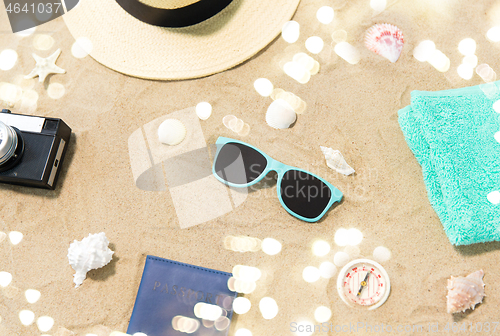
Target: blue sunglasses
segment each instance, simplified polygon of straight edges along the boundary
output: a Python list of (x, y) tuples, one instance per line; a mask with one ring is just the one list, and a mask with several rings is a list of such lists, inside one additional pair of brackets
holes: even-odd
[(240, 141), (223, 137), (219, 137), (216, 142), (217, 150), (212, 170), (215, 177), (224, 184), (233, 187), (248, 187), (260, 182), (271, 170), (278, 173), (277, 186), (278, 199), (287, 212), (303, 221), (315, 222), (322, 218), (332, 205), (342, 199), (343, 195), (338, 189), (323, 179), (307, 171), (287, 165), (273, 159), (255, 147)]

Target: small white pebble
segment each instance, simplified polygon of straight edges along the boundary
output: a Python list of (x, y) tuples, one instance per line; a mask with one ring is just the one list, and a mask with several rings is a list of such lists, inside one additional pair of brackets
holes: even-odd
[(187, 131), (184, 125), (180, 120), (174, 119), (167, 119), (162, 122), (158, 128), (158, 139), (161, 143), (172, 146), (177, 145), (183, 141), (186, 136)]
[(206, 120), (211, 116), (212, 112), (212, 107), (210, 103), (206, 102), (201, 102), (196, 105), (196, 113), (200, 120)]

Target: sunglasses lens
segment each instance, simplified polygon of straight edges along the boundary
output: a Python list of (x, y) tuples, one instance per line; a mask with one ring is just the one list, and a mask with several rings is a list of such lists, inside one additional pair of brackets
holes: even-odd
[(285, 205), (293, 212), (305, 218), (312, 219), (318, 217), (325, 209), (330, 201), (332, 194), (331, 190), (324, 182), (308, 173), (296, 170), (288, 170), (284, 175), (280, 185), (281, 191), (281, 198)]
[(220, 150), (215, 163), (215, 171), (218, 176), (225, 181), (230, 183), (243, 185), (252, 182), (263, 173), (267, 165), (267, 159), (260, 153), (254, 149), (245, 145), (237, 143), (226, 143)]

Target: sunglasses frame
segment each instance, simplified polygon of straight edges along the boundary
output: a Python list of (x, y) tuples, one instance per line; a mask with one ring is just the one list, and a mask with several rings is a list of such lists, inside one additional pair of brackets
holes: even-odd
[[(284, 164), (270, 157), (270, 156), (253, 146), (241, 141), (224, 137), (219, 137), (216, 142), (217, 151), (213, 161), (212, 170), (213, 175), (221, 182), (231, 187), (243, 188), (251, 186), (262, 180), (270, 171), (274, 171), (278, 174), (277, 185), (277, 195), (281, 204), (286, 211), (297, 218), (307, 222), (316, 222), (322, 218), (335, 202), (340, 202), (343, 196), (342, 192), (322, 178), (308, 171), (295, 167)], [(281, 197), (281, 184), (284, 174), (290, 170), (296, 170), (300, 172), (306, 173), (318, 179), (328, 186), (331, 192), (331, 197), (329, 202), (321, 214), (314, 218), (306, 218), (294, 212), (287, 207)], [(215, 172), (215, 164), (221, 149), (224, 145), (229, 143), (235, 143), (247, 146), (255, 150), (266, 158), (267, 164), (263, 172), (255, 179), (252, 182), (244, 184), (235, 184), (224, 180)]]

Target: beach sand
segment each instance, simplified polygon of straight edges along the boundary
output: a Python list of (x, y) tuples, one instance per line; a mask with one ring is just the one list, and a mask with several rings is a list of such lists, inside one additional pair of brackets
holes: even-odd
[[(238, 264), (260, 267), (264, 275), (253, 294), (245, 295), (252, 303), (251, 311), (233, 319), (230, 334), (239, 328), (248, 328), (255, 335), (291, 335), (290, 323), (306, 320), (314, 323), (314, 309), (325, 305), (332, 310), (331, 325), (358, 325), (357, 335), (370, 335), (367, 325), (418, 326), (439, 325), (440, 335), (448, 323), (473, 329), (486, 322), (498, 322), (499, 278), (500, 243), (455, 247), (449, 243), (438, 217), (429, 203), (420, 167), (405, 141), (397, 120), (397, 111), (410, 104), (411, 90), (434, 91), (483, 84), (478, 75), (467, 81), (458, 77), (456, 70), (463, 57), (458, 51), (458, 43), (467, 36), (476, 40), (479, 63), (487, 63), (496, 71), (500, 71), (499, 44), (486, 40), (486, 31), (500, 22), (500, 4), (494, 1), (390, 1), (386, 10), (374, 16), (368, 0), (344, 1), (302, 0), (294, 19), (302, 25), (299, 42), (288, 44), (280, 37), (251, 59), (233, 69), (201, 79), (178, 81), (152, 81), (134, 78), (110, 70), (88, 57), (78, 60), (70, 54), (74, 42), (61, 17), (37, 29), (36, 34), (50, 34), (56, 44), (45, 52), (33, 48), (34, 35), (23, 38), (11, 34), (3, 4), (0, 13), (0, 49), (15, 49), (20, 57), (14, 69), (0, 72), (0, 82), (14, 83), (19, 75), (27, 75), (34, 66), (33, 51), (44, 58), (60, 47), (63, 51), (56, 64), (68, 73), (49, 77), (45, 86), (37, 81), (24, 81), (25, 88), (38, 92), (37, 108), (25, 113), (61, 118), (74, 130), (58, 186), (54, 192), (7, 185), (0, 185), (0, 231), (20, 231), (25, 238), (15, 247), (7, 239), (0, 243), (0, 270), (12, 273), (13, 283), (0, 290), (0, 335), (40, 335), (36, 325), (22, 326), (18, 318), (19, 310), (30, 309), (36, 317), (49, 316), (56, 321), (49, 335), (64, 335), (63, 328), (82, 336), (88, 333), (105, 336), (114, 330), (126, 332), (147, 254), (229, 272)], [(328, 180), (344, 193), (344, 200), (317, 223), (307, 223), (290, 216), (278, 203), (275, 184), (250, 192), (239, 207), (203, 224), (181, 229), (170, 190), (144, 191), (135, 186), (128, 143), (133, 132), (157, 118), (192, 107), (203, 100), (212, 103), (214, 113), (207, 121), (199, 121), (205, 143), (213, 146), (218, 136), (232, 137), (251, 144), (285, 164), (306, 169)], [(370, 258), (375, 247), (386, 246), (392, 253), (391, 259), (382, 263), (390, 277), (392, 288), (387, 302), (374, 311), (349, 308), (341, 301), (336, 288), (337, 276), (312, 283), (304, 282), (301, 271), (307, 266), (318, 266), (324, 261), (332, 261), (335, 253), (344, 249), (333, 242), (338, 228), (358, 228), (363, 234), (359, 256)], [(97, 232), (105, 232), (114, 254), (111, 264), (88, 273), (83, 285), (75, 290), (67, 252), (70, 243)], [(268, 78), (276, 87), (292, 92), (308, 104), (291, 129), (277, 130), (266, 125), (265, 112), (273, 99), (259, 96), (252, 84), (259, 77)], [(463, 276), (480, 269), (485, 270), (486, 298), (475, 310), (453, 315), (446, 313), (447, 278)], [(402, 29), (406, 41), (400, 59), (394, 64), (364, 48), (364, 32), (375, 23), (390, 23)], [(297, 52), (305, 52), (304, 41), (313, 34), (324, 39), (325, 49), (315, 57), (322, 67), (307, 84), (300, 84), (286, 75), (279, 67)], [(272, 257), (260, 252), (239, 253), (224, 249), (224, 239), (227, 235), (277, 239), (283, 246), (282, 252)], [(412, 57), (413, 47), (428, 38), (451, 60), (450, 70), (444, 74)], [(341, 29), (347, 31), (347, 40), (361, 51), (361, 62), (352, 66), (333, 52), (331, 32)], [(354, 176), (343, 176), (327, 167), (319, 145), (339, 149), (356, 172)], [(222, 125), (222, 118), (231, 113), (250, 125), (250, 135), (241, 137)], [(280, 313), (272, 320), (264, 320), (258, 309), (259, 300), (266, 296), (276, 299)], [(325, 4), (335, 7), (335, 20), (327, 26), (316, 21), (316, 10)], [(329, 254), (318, 258), (311, 253), (312, 243), (321, 238), (333, 246)], [(65, 89), (65, 95), (56, 101), (47, 95), (47, 83), (61, 83)], [(40, 290), (41, 299), (30, 305), (23, 296), (26, 289)], [(206, 194), (192, 196), (201, 201)]]

